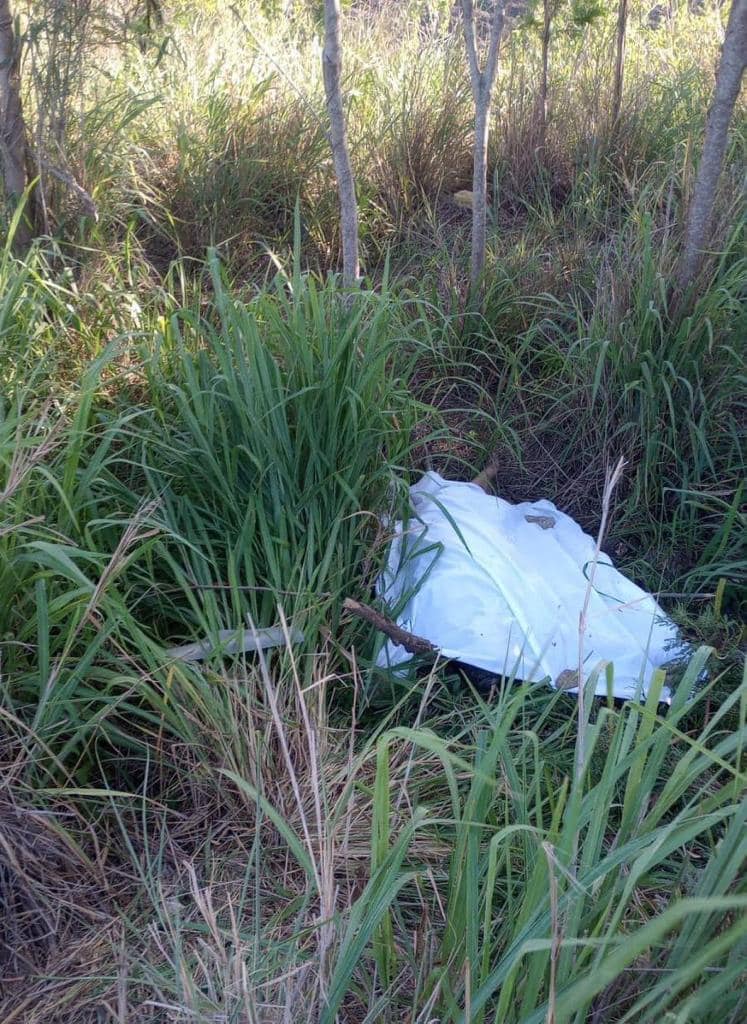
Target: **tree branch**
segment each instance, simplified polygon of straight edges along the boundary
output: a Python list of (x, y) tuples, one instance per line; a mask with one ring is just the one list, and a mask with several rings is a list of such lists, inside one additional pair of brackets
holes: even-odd
[(42, 168), (48, 173), (67, 186), (79, 199), (87, 215), (91, 217), (94, 221), (98, 221), (99, 217), (97, 205), (91, 196), (71, 174), (57, 167), (44, 158), (40, 158), (39, 162)]
[(473, 96), (477, 101), (482, 87), (482, 77), (479, 65), (474, 24), (472, 0), (462, 0), (463, 22), (465, 42), (468, 57)]
[(438, 649), (430, 641), (410, 633), (400, 627), (393, 621), (371, 607), (347, 597), (343, 603), (343, 609), (351, 614), (368, 622), (391, 639), (396, 645), (404, 647), (405, 650), (414, 655), (438, 655)]
[(496, 72), (499, 48), (504, 26), (504, 5), (503, 0), (494, 0), (495, 4), (491, 26), (491, 30), (488, 55), (483, 76), (483, 87), (487, 89), (489, 93), (492, 89)]

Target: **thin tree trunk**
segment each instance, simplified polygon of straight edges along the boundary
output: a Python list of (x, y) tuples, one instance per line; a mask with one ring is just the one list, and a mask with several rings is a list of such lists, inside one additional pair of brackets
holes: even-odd
[[(9, 0), (0, 0), (0, 152), (5, 193), (12, 209), (22, 200), (27, 183), (26, 170), (26, 136), (20, 92), (19, 54)], [(32, 238), (31, 228), (25, 213), (19, 221), (13, 242), (14, 250), (20, 254), (27, 250)]]
[(551, 0), (543, 0), (542, 62), (542, 68), (539, 99), (540, 131), (541, 146), (545, 144), (548, 114), (549, 57), (552, 17)]
[(489, 120), (489, 104), (482, 103), (476, 106), (473, 169), (472, 247), (471, 260), (471, 282), (474, 288), (478, 285), (484, 269), (486, 247), (487, 221), (487, 179)]
[(688, 213), (684, 245), (677, 277), (679, 286), (684, 291), (693, 283), (701, 268), (704, 252), (710, 241), (716, 192), (726, 150), (729, 126), (747, 62), (747, 0), (733, 0), (717, 74), (713, 100), (707, 116), (705, 134), (700, 162)]
[(484, 68), (480, 69), (471, 0), (462, 0), (464, 31), (475, 111), (475, 133), (473, 175), (473, 208), (471, 274), (471, 281), (473, 292), (477, 290), (484, 270), (486, 241), (487, 197), (487, 156), (491, 99), (497, 69), (498, 53), (504, 22), (504, 9), (503, 0), (495, 0), (487, 57)]
[(325, 36), (323, 54), (323, 74), (330, 128), (328, 135), (333, 158), (340, 202), (343, 261), (343, 284), (346, 289), (356, 287), (359, 276), (358, 232), (358, 217), (354, 178), (348, 148), (341, 88), (342, 54), (340, 34), (340, 0), (325, 0), (324, 5)]
[(621, 114), (624, 76), (628, 0), (619, 0), (618, 7), (618, 16), (616, 34), (616, 50), (612, 113), (612, 124), (616, 125)]

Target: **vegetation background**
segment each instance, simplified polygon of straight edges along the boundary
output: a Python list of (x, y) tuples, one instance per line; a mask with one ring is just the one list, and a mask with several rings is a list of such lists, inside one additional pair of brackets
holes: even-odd
[[(490, 127), (488, 255), (479, 304), (470, 291), (470, 211), (458, 195), (472, 186), (472, 108), (459, 14), (446, 4), (363, 0), (343, 6), (344, 98), (360, 220), (363, 285), (351, 304), (336, 284), (341, 237), (321, 78), (321, 6), (303, 2), (20, 0), (14, 4), (37, 240), (19, 257), (20, 210), (4, 207), (0, 283), (0, 1012), (4, 1024), (339, 1022), (735, 1022), (747, 1017), (746, 681), (743, 671), (746, 547), (743, 440), (745, 406), (744, 101), (737, 103), (710, 246), (697, 282), (683, 300), (672, 287), (727, 15), (726, 7), (629, 3), (622, 109), (613, 118), (616, 6), (593, 0), (553, 3), (546, 118), (540, 96), (545, 9), (515, 4), (502, 45)], [(340, 613), (345, 595), (368, 600), (388, 542), (384, 522), (405, 509), (406, 487), (427, 465), (464, 479), (496, 459), (496, 492), (512, 500), (548, 496), (595, 534), (607, 468), (622, 454), (628, 461), (604, 547), (624, 572), (657, 594), (694, 645), (692, 662), (672, 668), (673, 707), (660, 715), (661, 673), (644, 705), (594, 702), (578, 732), (574, 696), (513, 682), (485, 701), (452, 666), (435, 666), (394, 681), (373, 668), (378, 637)], [(252, 626), (285, 628), (289, 643), (273, 652), (185, 664), (168, 655), (170, 646)]]

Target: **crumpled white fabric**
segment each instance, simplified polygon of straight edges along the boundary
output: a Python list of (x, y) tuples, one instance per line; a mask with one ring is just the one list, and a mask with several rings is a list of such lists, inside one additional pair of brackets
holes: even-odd
[[(410, 489), (413, 518), (396, 524), (386, 567), (378, 582), (378, 591), (401, 627), (434, 643), (446, 659), (455, 659), (498, 675), (531, 682), (545, 681), (573, 692), (578, 686), (579, 618), (585, 598), (596, 543), (575, 521), (546, 499), (515, 505), (487, 494), (475, 484), (447, 480), (431, 471)], [(614, 665), (613, 695), (623, 698), (644, 697), (653, 671), (685, 651), (676, 627), (652, 597), (621, 574), (603, 553), (598, 563), (588, 609), (584, 645), (584, 681), (601, 662)], [(380, 667), (397, 667), (411, 658), (404, 648), (387, 641), (376, 659)], [(598, 672), (596, 693), (607, 694), (606, 672)]]

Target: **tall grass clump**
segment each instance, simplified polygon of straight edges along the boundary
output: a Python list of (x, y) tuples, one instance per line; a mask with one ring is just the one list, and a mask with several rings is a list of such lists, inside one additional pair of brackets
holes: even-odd
[(3, 593), (0, 621), (3, 638), (3, 675), (0, 699), (4, 717), (21, 731), (26, 752), (25, 769), (36, 779), (89, 778), (96, 762), (118, 750), (136, 748), (153, 726), (155, 709), (161, 709), (161, 729), (181, 718), (182, 708), (162, 702), (163, 652), (143, 628), (130, 602), (129, 589), (122, 579), (123, 569), (144, 558), (157, 530), (151, 519), (155, 506), (145, 504), (132, 515), (120, 513), (113, 503), (100, 519), (83, 498), (93, 479), (107, 472), (107, 443), (95, 449), (89, 461), (85, 452), (92, 398), (89, 379), (74, 415), (38, 406), (21, 407), (18, 403), (0, 410), (0, 471), (3, 526), (0, 536), (0, 583)]
[(661, 187), (650, 173), (604, 227), (604, 242), (590, 238), (600, 230), (586, 197), (578, 191), (565, 211), (535, 210), (530, 222), (495, 243), (496, 275), (487, 290), (482, 314), (465, 316), (452, 306), (423, 314), (438, 350), (423, 389), (465, 437), (474, 431), (490, 444), (484, 415), (502, 430), (492, 435), (501, 464), (497, 482), (501, 495), (522, 500), (551, 492), (588, 530), (594, 530), (606, 465), (622, 452), (629, 464), (610, 539), (610, 552), (649, 589), (710, 593), (723, 578), (736, 611), (745, 577), (743, 514), (741, 508), (743, 469), (742, 351), (745, 267), (740, 245), (744, 219), (736, 196), (723, 214), (723, 249), (712, 257), (704, 275), (702, 292), (687, 309), (675, 304), (671, 283), (681, 235), (670, 200), (677, 178)]
[(384, 549), (379, 516), (398, 513), (418, 408), (393, 362), (399, 337), (392, 331), (391, 299), (386, 295), (362, 295), (353, 310), (343, 306), (332, 283), (320, 285), (296, 272), (247, 304), (227, 287), (216, 256), (211, 257), (211, 298), (198, 295), (190, 306), (167, 297), (143, 313), (139, 335), (112, 340), (57, 409), (19, 381), (17, 399), (3, 410), (4, 556), (3, 632), (14, 638), (4, 662), (5, 697), (14, 716), (31, 716), (36, 732), (61, 763), (85, 761), (100, 738), (138, 744), (160, 716), (169, 729), (184, 709), (178, 700), (164, 698), (175, 671), (163, 649), (182, 639), (217, 641), (220, 630), (244, 631), (278, 624), (279, 605), (294, 629), (306, 632), (306, 650), (314, 650), (322, 628), (336, 628), (343, 596), (371, 586)]
[(302, 622), (319, 624), (371, 563), (367, 553), (376, 535), (376, 512), (397, 507), (398, 493), (405, 476), (417, 408), (393, 363), (396, 345), (388, 296), (365, 295), (350, 312), (341, 305), (332, 285), (318, 285), (297, 273), (291, 281), (279, 277), (275, 288), (244, 305), (226, 287), (217, 259), (213, 256), (211, 312), (201, 316), (191, 309), (172, 309), (142, 355), (151, 405), (133, 417), (128, 459), (137, 469), (129, 476), (127, 501), (135, 502), (143, 491), (159, 499), (166, 536), (157, 551), (165, 559), (156, 575), (175, 584), (144, 596), (144, 606), (157, 606), (159, 619), (178, 614), (178, 629), (191, 622), (200, 629), (246, 624), (248, 614), (256, 625), (267, 625), (276, 618), (278, 600)]

